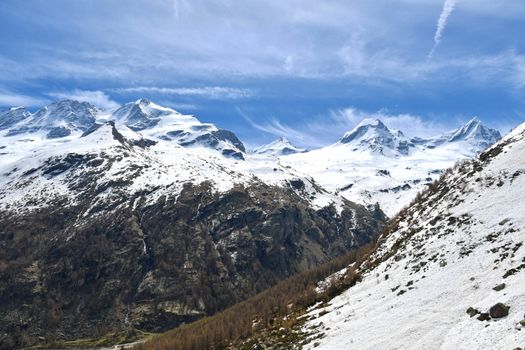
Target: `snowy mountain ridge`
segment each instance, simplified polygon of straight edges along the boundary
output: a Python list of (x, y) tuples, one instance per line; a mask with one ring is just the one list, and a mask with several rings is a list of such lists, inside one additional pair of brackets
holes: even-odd
[(4, 111), (0, 111), (0, 130), (3, 130), (9, 128), (13, 125), (18, 123), (27, 118), (32, 114), (23, 107), (13, 107)]
[(260, 172), (262, 162), (264, 169), (279, 169), (284, 167), (301, 177), (313, 178), (321, 186), (334, 194), (358, 203), (373, 205), (377, 202), (388, 215), (392, 216), (439, 175), (442, 170), (452, 165), (457, 159), (472, 157), (501, 137), (498, 131), (486, 127), (478, 119), (474, 119), (458, 129), (434, 138), (408, 138), (402, 131), (390, 129), (379, 119), (365, 119), (352, 130), (348, 132), (335, 144), (308, 152), (291, 144), (285, 136), (252, 152), (247, 152), (242, 142), (233, 132), (219, 128), (213, 124), (200, 122), (195, 116), (182, 114), (172, 109), (160, 106), (146, 99), (141, 99), (125, 104), (111, 112), (105, 112), (86, 102), (67, 100), (55, 102), (32, 114), (20, 106), (0, 113), (0, 166), (11, 164), (40, 151), (64, 147), (84, 134), (108, 121), (114, 121), (117, 129), (129, 138), (160, 144), (154, 148), (179, 146), (199, 149), (198, 153), (208, 154), (209, 149), (229, 158), (248, 161), (243, 168), (249, 173)]
[(355, 128), (345, 134), (335, 145), (345, 144), (352, 148), (353, 151), (368, 151), (380, 155), (394, 157), (407, 156), (419, 149), (423, 149), (434, 148), (449, 143), (460, 142), (464, 142), (469, 145), (469, 152), (477, 153), (501, 139), (500, 131), (486, 127), (477, 117), (475, 117), (459, 128), (435, 137), (429, 138), (414, 137), (410, 138), (404, 135), (402, 131), (388, 128), (382, 121), (376, 118), (369, 119), (365, 119), (358, 124)]
[[(73, 206), (77, 197), (82, 197), (82, 191), (77, 193), (77, 182), (83, 181), (92, 170), (97, 174), (90, 185), (100, 189), (119, 181), (124, 183), (107, 193), (101, 193), (99, 197), (100, 204), (105, 203), (109, 205), (122, 190), (129, 196), (140, 195), (145, 192), (149, 193), (147, 200), (151, 204), (164, 195), (176, 196), (189, 183), (197, 184), (206, 182), (211, 184), (216, 191), (225, 192), (238, 185), (248, 185), (259, 182), (274, 186), (291, 187), (315, 208), (320, 208), (333, 205), (340, 211), (346, 200), (321, 188), (312, 179), (293, 170), (278, 165), (271, 159), (262, 159), (250, 158), (246, 161), (241, 161), (233, 157), (226, 157), (215, 149), (204, 147), (186, 147), (170, 142), (149, 139), (121, 124), (110, 121), (91, 129), (80, 137), (66, 142), (51, 143), (44, 147), (32, 151), (20, 159), (0, 167), (0, 208), (6, 210), (20, 210), (25, 211), (44, 207), (61, 199)], [(125, 169), (134, 169), (131, 173)]]
[(146, 99), (141, 99), (124, 105), (112, 112), (103, 112), (90, 103), (71, 100), (64, 100), (53, 103), (31, 114), (24, 108), (13, 108), (0, 114), (0, 145), (3, 149), (0, 164), (5, 164), (13, 160), (24, 158), (31, 150), (69, 141), (78, 138), (85, 132), (107, 121), (113, 120), (118, 124), (135, 131), (148, 138), (155, 140), (172, 141), (184, 146), (200, 145), (220, 151), (223, 155), (241, 159), (245, 150), (244, 146), (233, 132), (217, 128), (214, 124), (201, 123), (196, 117), (179, 113), (169, 108), (162, 107)]
[(371, 205), (377, 202), (389, 216), (393, 216), (411, 200), (419, 192), (423, 190), (433, 181), (438, 178), (441, 172), (454, 164), (457, 160), (473, 157), (501, 138), (499, 131), (487, 127), (475, 118), (457, 129), (433, 138), (408, 138), (401, 131), (389, 129), (384, 123), (377, 119), (366, 119), (345, 135), (335, 144), (303, 154), (295, 154), (279, 158), (281, 162), (312, 176), (320, 185), (341, 195), (346, 198), (356, 202)]

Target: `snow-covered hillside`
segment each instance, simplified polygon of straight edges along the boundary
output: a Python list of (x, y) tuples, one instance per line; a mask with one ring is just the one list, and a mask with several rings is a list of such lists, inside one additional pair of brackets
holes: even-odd
[(378, 248), (362, 267), (363, 281), (330, 301), (328, 307), (311, 312), (312, 319), (305, 324), (305, 331), (312, 327), (324, 335), (306, 348), (325, 349), (514, 349), (525, 347), (525, 248), (523, 244), (525, 239), (525, 123), (502, 140), (474, 160), (460, 164), (447, 173), (393, 223), (389, 234), (381, 240)]
[(483, 125), (478, 119), (474, 118), (462, 127), (440, 136), (428, 139), (416, 138), (409, 139), (400, 130), (391, 130), (378, 119), (365, 119), (351, 131), (346, 133), (338, 143), (303, 154), (295, 154), (279, 158), (281, 163), (292, 167), (312, 176), (320, 185), (358, 203), (371, 204), (378, 202), (387, 215), (392, 216), (408, 203), (420, 191), (439, 176), (442, 171), (451, 166), (459, 159), (473, 157), (500, 138), (499, 132)]
[(340, 209), (344, 200), (339, 197), (324, 190), (314, 183), (312, 179), (285, 167), (278, 165), (271, 159), (251, 158), (245, 161), (230, 157), (226, 157), (215, 149), (207, 147), (186, 147), (167, 141), (146, 138), (122, 124), (108, 122), (86, 133), (80, 138), (59, 142), (46, 143), (45, 147), (34, 149), (22, 158), (0, 167), (0, 208), (9, 210), (18, 209), (26, 211), (64, 199), (72, 205), (85, 189), (77, 184), (89, 178), (90, 186), (96, 191), (122, 181), (122, 185), (114, 186), (112, 191), (102, 191), (98, 197), (100, 204), (109, 204), (122, 193), (132, 197), (148, 192), (147, 201), (152, 204), (162, 195), (176, 196), (186, 184), (208, 182), (219, 192), (227, 191), (237, 185), (247, 185), (258, 182), (273, 185), (291, 187), (317, 209), (333, 204)]

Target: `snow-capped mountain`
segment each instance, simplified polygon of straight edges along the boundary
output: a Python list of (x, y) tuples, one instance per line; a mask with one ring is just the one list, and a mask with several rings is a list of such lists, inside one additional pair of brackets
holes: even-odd
[(460, 159), (473, 157), (500, 138), (500, 133), (483, 125), (476, 117), (458, 129), (430, 139), (416, 138), (408, 139), (401, 131), (391, 130), (378, 119), (366, 119), (350, 132), (346, 133), (340, 141), (332, 145), (303, 154), (295, 154), (280, 158), (281, 162), (312, 176), (321, 186), (337, 192), (344, 197), (353, 201), (370, 205), (378, 202), (387, 215), (392, 216), (409, 203), (412, 198), (437, 178), (443, 170), (451, 166)]
[(294, 146), (287, 138), (283, 136), (272, 142), (266, 145), (264, 145), (253, 150), (253, 154), (264, 155), (275, 157), (292, 154), (298, 153), (302, 153), (307, 152), (307, 150)]
[(522, 124), (503, 139), (473, 160), (463, 162), (444, 174), (429, 190), (414, 200), (413, 204), (390, 223), (390, 229), (382, 238), (377, 249), (360, 268), (362, 281), (333, 299), (325, 307), (311, 311), (309, 320), (304, 327), (305, 331), (317, 330), (306, 349), (516, 349), (524, 347), (525, 317), (525, 245), (525, 124)]
[(27, 156), (36, 149), (40, 150), (77, 139), (84, 133), (97, 127), (107, 121), (112, 121), (136, 132), (146, 138), (156, 141), (170, 141), (186, 147), (200, 146), (214, 149), (226, 156), (244, 160), (245, 147), (233, 132), (217, 128), (214, 124), (202, 123), (194, 116), (180, 114), (172, 109), (159, 106), (145, 99), (140, 100), (126, 104), (112, 112), (101, 111), (90, 103), (68, 100), (58, 101), (43, 108), (32, 114), (22, 107), (13, 108), (0, 114), (0, 165), (9, 163)]
[(243, 144), (232, 131), (217, 128), (214, 124), (202, 123), (193, 116), (180, 114), (172, 109), (160, 106), (146, 99), (141, 99), (137, 101), (130, 103), (124, 105), (113, 113), (112, 118), (118, 122), (125, 125), (131, 129), (138, 132), (147, 137), (153, 139), (174, 141), (183, 146), (192, 146), (197, 145), (206, 146), (221, 151), (223, 155), (230, 156), (240, 159), (244, 159), (243, 154), (246, 150)]
[(469, 154), (474, 154), (489, 147), (500, 139), (501, 139), (501, 135), (499, 131), (494, 129), (489, 128), (482, 123), (477, 117), (473, 117), (468, 123), (457, 129), (437, 137), (428, 139), (416, 138), (412, 139), (412, 143), (429, 148), (433, 148), (438, 147), (447, 143), (461, 142)]
[[(130, 194), (148, 192), (148, 202), (152, 201), (168, 192), (173, 195), (182, 190), (186, 183), (198, 183), (209, 182), (217, 191), (222, 192), (242, 184), (247, 186), (255, 181), (260, 181), (266, 184), (288, 187), (297, 181), (298, 192), (316, 208), (321, 208), (331, 203), (339, 207), (344, 203), (341, 198), (320, 188), (312, 180), (293, 170), (278, 165), (272, 160), (251, 158), (247, 161), (239, 162), (236, 158), (225, 157), (214, 149), (203, 147), (184, 147), (169, 141), (154, 141), (120, 124), (110, 121), (101, 125), (97, 124), (79, 138), (66, 142), (50, 144), (46, 147), (34, 149), (29, 155), (0, 168), (0, 208), (15, 207), (28, 210), (28, 203), (39, 203), (44, 206), (48, 203), (57, 201), (65, 195), (65, 199), (74, 201), (81, 193), (74, 193), (75, 186), (71, 187), (71, 179), (75, 177), (83, 177), (85, 171), (80, 168), (78, 174), (70, 174), (66, 177), (58, 175), (69, 169), (69, 165), (52, 176), (47, 172), (40, 169), (71, 154), (88, 155), (88, 158), (100, 158), (99, 163), (108, 165), (104, 172), (94, 179), (92, 185), (103, 186), (122, 176), (123, 169), (139, 169), (131, 179), (126, 180), (126, 192)], [(121, 158), (123, 152), (128, 156)]]
[(12, 128), (11, 127), (5, 136), (13, 136), (21, 134), (41, 133), (48, 139), (53, 139), (66, 137), (75, 134), (79, 135), (88, 130), (95, 123), (96, 119), (100, 112), (96, 107), (89, 103), (69, 100), (63, 100), (46, 106), (30, 116), (22, 119), (19, 123), (14, 124)]
[(68, 100), (63, 100), (51, 104), (32, 114), (23, 107), (12, 108), (0, 115), (0, 122), (4, 125), (0, 129), (0, 166), (19, 160), (34, 152), (65, 143), (78, 138), (85, 132), (94, 126), (97, 118), (103, 113), (93, 105), (88, 103)]
[(414, 146), (408, 138), (399, 130), (390, 130), (380, 119), (365, 119), (352, 130), (345, 134), (338, 143), (345, 145), (353, 151), (369, 151), (380, 155), (391, 156), (408, 155), (410, 151)]
[(147, 140), (151, 142), (176, 144), (188, 148), (208, 148), (233, 159), (260, 158), (245, 165), (251, 171), (258, 169), (273, 169), (275, 161), (294, 168), (296, 172), (313, 176), (316, 182), (325, 188), (350, 200), (369, 205), (378, 202), (385, 212), (391, 216), (408, 203), (412, 197), (437, 177), (442, 170), (452, 165), (457, 159), (472, 157), (500, 137), (499, 132), (488, 128), (475, 118), (460, 128), (433, 138), (408, 138), (402, 131), (390, 129), (378, 119), (365, 119), (333, 145), (306, 153), (293, 145), (284, 137), (257, 149), (248, 156), (243, 144), (233, 132), (219, 128), (212, 124), (200, 122), (195, 116), (182, 114), (172, 109), (160, 106), (145, 98), (125, 104), (113, 112), (105, 112), (88, 103), (68, 100), (55, 102), (31, 115), (25, 108), (13, 108), (0, 114), (0, 165), (11, 163), (24, 158), (36, 151), (61, 147), (108, 121), (114, 121), (118, 129), (134, 131), (129, 137)]

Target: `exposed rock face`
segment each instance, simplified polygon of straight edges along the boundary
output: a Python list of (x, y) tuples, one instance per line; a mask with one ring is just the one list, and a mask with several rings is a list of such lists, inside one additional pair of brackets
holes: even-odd
[[(131, 330), (135, 328), (155, 332), (165, 330), (214, 312), (254, 294), (282, 278), (317, 264), (368, 242), (384, 222), (383, 212), (370, 213), (363, 207), (348, 203), (340, 215), (331, 207), (315, 211), (291, 189), (257, 184), (250, 187), (239, 186), (221, 194), (215, 193), (208, 184), (192, 185), (188, 183), (177, 197), (162, 196), (154, 204), (142, 205), (142, 198), (122, 198), (98, 207), (93, 203), (99, 189), (90, 188), (86, 179), (86, 194), (75, 207), (65, 206), (58, 200), (50, 207), (19, 214), (3, 211), (0, 215), (0, 332), (0, 348), (23, 347), (38, 343), (70, 338), (96, 337), (113, 330)], [(70, 157), (66, 167), (74, 167), (94, 160)], [(95, 206), (87, 217), (80, 216), (91, 206)], [(56, 173), (66, 171), (60, 167), (50, 165)]]

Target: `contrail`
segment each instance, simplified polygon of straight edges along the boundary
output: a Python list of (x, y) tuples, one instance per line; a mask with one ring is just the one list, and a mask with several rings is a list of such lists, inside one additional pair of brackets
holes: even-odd
[(434, 44), (431, 50), (428, 55), (428, 59), (431, 59), (435, 51), (439, 44), (440, 44), (443, 32), (447, 24), (448, 18), (454, 9), (457, 2), (457, 0), (445, 0), (442, 11), (437, 22), (436, 31), (434, 37)]
[(176, 20), (180, 19), (183, 14), (183, 12), (187, 11), (189, 7), (189, 5), (186, 0), (173, 0), (172, 3), (173, 14)]

